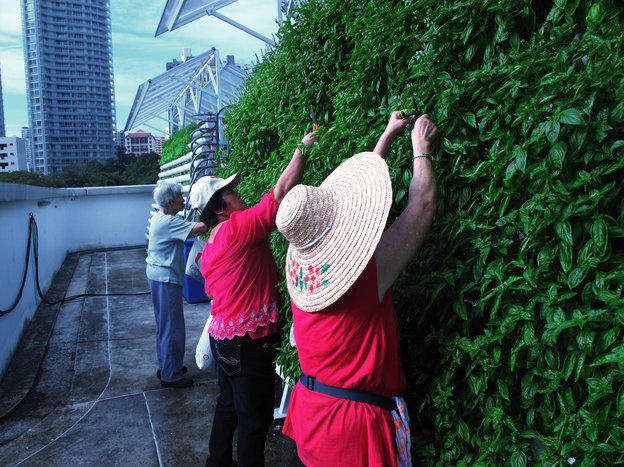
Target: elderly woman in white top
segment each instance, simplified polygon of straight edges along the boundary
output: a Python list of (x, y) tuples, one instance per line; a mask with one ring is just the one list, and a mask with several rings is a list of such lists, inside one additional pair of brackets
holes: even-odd
[(195, 237), (207, 232), (206, 224), (187, 221), (176, 215), (184, 208), (181, 184), (161, 181), (154, 190), (154, 198), (160, 210), (153, 216), (150, 227), (146, 274), (152, 297), (156, 324), (156, 343), (158, 362), (158, 376), (163, 387), (185, 388), (193, 385), (193, 380), (182, 376), (187, 370), (183, 365), (185, 345), (185, 328), (182, 297), (182, 289), (184, 277), (184, 240)]

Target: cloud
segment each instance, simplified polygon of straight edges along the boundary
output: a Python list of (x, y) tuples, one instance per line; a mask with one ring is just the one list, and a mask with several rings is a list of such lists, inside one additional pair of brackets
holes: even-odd
[(20, 0), (3, 0), (2, 5), (2, 34), (20, 37), (21, 39), (22, 30)]
[(0, 66), (2, 78), (2, 89), (3, 93), (13, 93), (25, 95), (26, 91), (25, 84), (25, 75), (23, 57), (23, 53), (21, 49), (15, 48), (11, 48), (7, 49), (3, 49), (0, 53)]

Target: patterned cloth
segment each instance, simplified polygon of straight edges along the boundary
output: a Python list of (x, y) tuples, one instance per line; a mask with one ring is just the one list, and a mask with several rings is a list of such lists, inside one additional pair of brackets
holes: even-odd
[(395, 438), (397, 449), (397, 467), (412, 467), (411, 454), (411, 444), (409, 422), (409, 416), (406, 403), (404, 398), (398, 396), (393, 398), (397, 405), (399, 413), (393, 410), (392, 413), (394, 419), (395, 429)]

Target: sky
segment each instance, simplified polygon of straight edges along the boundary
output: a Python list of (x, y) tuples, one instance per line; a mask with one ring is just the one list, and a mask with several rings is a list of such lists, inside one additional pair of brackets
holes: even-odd
[[(166, 4), (166, 0), (150, 0), (139, 2), (135, 0), (110, 0), (117, 129), (123, 130), (138, 88), (142, 83), (165, 72), (167, 62), (181, 59), (183, 48), (191, 48), (193, 55), (198, 55), (213, 47), (218, 49), (222, 60), (227, 55), (234, 55), (237, 64), (253, 64), (267, 47), (266, 43), (214, 17), (203, 17), (176, 30), (153, 37)], [(20, 0), (0, 0), (0, 17), (2, 21), (0, 32), (0, 60), (6, 136), (21, 136), (21, 126), (28, 126), (28, 118), (25, 83), (20, 5)], [(278, 0), (239, 0), (217, 11), (223, 15), (267, 37), (272, 37), (277, 31), (277, 10)], [(144, 131), (154, 131), (150, 127)]]

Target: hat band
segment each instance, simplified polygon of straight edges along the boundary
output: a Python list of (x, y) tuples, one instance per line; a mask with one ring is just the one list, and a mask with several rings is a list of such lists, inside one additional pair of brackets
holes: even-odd
[(296, 250), (303, 250), (309, 248), (313, 246), (323, 239), (331, 229), (332, 228), (331, 224), (330, 226), (326, 227), (316, 239), (309, 243), (305, 245), (298, 247), (297, 247), (293, 245)]

